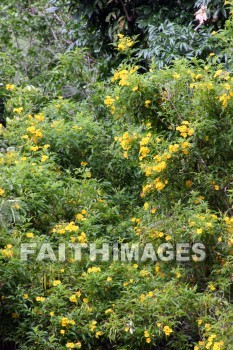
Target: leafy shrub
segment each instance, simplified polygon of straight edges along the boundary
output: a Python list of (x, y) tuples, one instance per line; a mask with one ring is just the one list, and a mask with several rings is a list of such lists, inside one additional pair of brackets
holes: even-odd
[[(56, 62), (36, 79), (23, 76), (22, 80), (15, 82), (15, 66), (11, 67), (7, 55), (2, 55), (4, 83), (1, 87), (1, 95), (5, 98), (4, 111), (5, 127), (0, 123), (0, 226), (0, 336), (6, 340), (15, 342), (20, 350), (59, 349), (167, 349), (222, 350), (231, 348), (231, 329), (232, 307), (231, 292), (232, 258), (232, 147), (233, 131), (231, 114), (233, 97), (232, 74), (220, 63), (217, 55), (211, 53), (206, 60), (176, 60), (173, 65), (160, 70), (152, 63), (147, 72), (135, 61), (134, 40), (121, 35), (117, 45), (121, 58), (126, 57), (108, 79), (103, 81), (99, 65), (89, 65), (85, 49), (61, 54)], [(91, 259), (87, 245), (93, 243), (101, 250), (103, 244), (111, 243), (111, 253), (122, 244), (137, 245), (140, 258), (121, 260), (112, 258), (108, 261), (102, 260), (101, 255)], [(186, 244), (192, 258), (185, 262), (178, 259), (159, 259), (163, 254), (174, 257), (182, 255), (179, 243)], [(40, 261), (38, 257), (43, 243), (51, 243), (53, 260)], [(61, 247), (76, 243), (84, 244), (81, 261), (75, 258), (73, 245), (63, 253)], [(191, 247), (200, 242), (205, 246), (205, 260), (200, 262)], [(20, 248), (24, 243), (33, 244), (34, 253), (24, 260)], [(65, 84), (76, 88), (75, 94), (65, 95)], [(145, 245), (154, 249), (152, 253), (144, 250)], [(41, 88), (41, 83), (46, 75), (49, 77)], [(171, 247), (164, 253), (161, 246)], [(116, 252), (122, 254), (123, 248)]]

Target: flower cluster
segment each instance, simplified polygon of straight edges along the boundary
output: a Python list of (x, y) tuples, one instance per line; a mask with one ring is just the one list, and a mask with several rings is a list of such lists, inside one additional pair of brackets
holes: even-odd
[(75, 225), (75, 223), (76, 222), (72, 221), (71, 222), (67, 224), (63, 223), (59, 224), (56, 224), (52, 230), (53, 233), (57, 233), (61, 235), (66, 233), (67, 232), (77, 232), (79, 230), (79, 226)]
[(183, 138), (187, 138), (187, 136), (192, 136), (194, 133), (194, 129), (189, 127), (189, 124), (191, 124), (187, 121), (183, 121), (181, 124), (181, 126), (176, 127), (176, 130), (180, 132), (180, 134)]
[(71, 342), (69, 342), (66, 344), (66, 348), (71, 349), (80, 349), (82, 345), (80, 341), (79, 341), (75, 343)]
[(4, 256), (8, 258), (9, 258), (13, 257), (14, 253), (13, 250), (13, 246), (11, 244), (7, 244), (4, 248), (5, 249), (1, 249), (0, 251), (2, 254)]
[(134, 44), (134, 41), (128, 37), (126, 37), (122, 34), (118, 34), (119, 41), (118, 42), (117, 47), (118, 51), (124, 52), (129, 50)]
[(73, 325), (73, 327), (76, 323), (74, 320), (70, 319), (69, 319), (66, 317), (62, 317), (61, 320), (61, 326), (64, 327), (68, 327), (69, 325)]
[(132, 135), (129, 134), (129, 132), (125, 132), (121, 137), (115, 137), (115, 141), (119, 141), (120, 144), (124, 151), (123, 156), (128, 159), (128, 152), (130, 149), (132, 145), (132, 142), (138, 138), (138, 134), (136, 133), (135, 133)]
[(99, 267), (94, 267), (96, 266), (88, 268), (87, 272), (88, 274), (93, 273), (101, 272), (101, 268)]
[(136, 66), (134, 68), (118, 70), (116, 70), (111, 80), (113, 82), (120, 81), (118, 82), (120, 86), (126, 86), (130, 85), (130, 78), (139, 68), (140, 67)]

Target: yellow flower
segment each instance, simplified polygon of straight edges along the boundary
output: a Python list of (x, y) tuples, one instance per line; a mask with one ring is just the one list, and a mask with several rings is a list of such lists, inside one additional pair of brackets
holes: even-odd
[(75, 346), (76, 345), (72, 342), (68, 342), (66, 345), (67, 348), (69, 349), (73, 349)]
[(148, 147), (143, 146), (141, 147), (140, 148), (140, 153), (139, 160), (141, 160), (147, 156), (149, 154), (150, 150)]
[(174, 153), (176, 153), (177, 152), (179, 148), (179, 144), (175, 144), (173, 145), (169, 145), (169, 152)]
[(83, 301), (83, 303), (87, 304), (89, 300), (87, 299), (89, 298), (84, 298)]
[(107, 282), (111, 282), (112, 281), (112, 277), (107, 277)]
[(31, 146), (29, 149), (34, 152), (35, 152), (40, 148), (37, 146)]
[(221, 349), (224, 344), (224, 342), (222, 341), (218, 342), (215, 342), (213, 345), (213, 350), (221, 350)]
[(43, 297), (38, 296), (37, 298), (36, 296), (36, 301), (38, 301), (42, 302), (46, 299)]
[(188, 131), (188, 135), (191, 136), (194, 134), (194, 129), (192, 128), (191, 127)]
[(77, 237), (79, 242), (82, 243), (87, 243), (87, 237), (85, 233), (86, 232), (81, 232), (81, 234)]
[(198, 235), (203, 233), (203, 229), (200, 228), (196, 230), (196, 232)]
[(5, 192), (5, 190), (1, 188), (0, 189), (0, 196), (4, 196), (3, 195)]
[(155, 186), (155, 188), (159, 191), (161, 191), (166, 185), (167, 184), (163, 182), (159, 179), (161, 178), (156, 178), (154, 182)]
[(190, 147), (190, 143), (186, 141), (184, 143), (183, 141), (181, 145), (182, 149), (190, 148), (188, 147)]
[(79, 227), (75, 225), (73, 221), (71, 222), (67, 225), (66, 225), (64, 229), (69, 232), (75, 232), (79, 230)]
[(128, 156), (128, 152), (126, 151), (124, 151), (123, 156), (124, 158), (128, 159), (129, 157)]
[(146, 338), (150, 336), (149, 332), (146, 330), (144, 332), (144, 337)]
[(89, 326), (90, 331), (92, 331), (93, 332), (96, 327), (97, 321), (91, 321), (90, 325)]
[(155, 268), (155, 272), (158, 273), (160, 272), (160, 268), (159, 264), (156, 264)]
[(146, 343), (151, 343), (151, 338), (147, 338), (146, 341)]
[(170, 335), (173, 331), (169, 326), (165, 326), (164, 325), (163, 330), (165, 334), (165, 335), (170, 336)]
[(39, 121), (43, 122), (45, 118), (43, 113), (38, 113), (40, 114), (35, 114), (35, 119)]
[(222, 94), (224, 95), (219, 96), (219, 100), (222, 104), (223, 107), (226, 107), (229, 99), (230, 99), (230, 96), (226, 94)]
[(219, 71), (218, 69), (214, 75), (214, 77), (219, 77), (222, 73), (223, 71), (220, 69)]
[(142, 303), (146, 298), (145, 294), (141, 294), (139, 298)]
[(173, 238), (169, 235), (168, 234), (165, 238), (166, 241), (168, 241), (172, 239)]
[(205, 324), (205, 329), (208, 331), (210, 331), (211, 327), (212, 326), (208, 323)]
[(120, 51), (125, 51), (134, 45), (134, 41), (132, 40), (128, 37), (120, 36), (118, 34), (119, 39), (118, 46), (117, 44), (117, 49)]
[(36, 129), (35, 130), (35, 126), (31, 126), (27, 128), (27, 131), (33, 134), (34, 133)]
[(54, 316), (54, 312), (52, 310), (49, 314), (51, 317)]
[(226, 90), (230, 90), (231, 88), (230, 84), (227, 83), (223, 85)]
[(71, 295), (69, 299), (71, 302), (76, 303), (77, 303), (77, 300), (76, 295)]
[(70, 324), (70, 320), (68, 318), (64, 317), (62, 317), (61, 322), (62, 327), (65, 327)]
[(13, 112), (17, 114), (21, 114), (23, 110), (23, 107), (18, 107), (20, 108), (15, 108), (14, 107)]
[(105, 313), (105, 314), (114, 313), (113, 309), (111, 308), (110, 308), (106, 310)]
[(138, 90), (138, 86), (134, 86), (132, 90), (133, 91), (137, 91)]
[(65, 233), (65, 229), (59, 229), (57, 232), (60, 234), (64, 234)]
[(90, 267), (92, 268), (88, 268), (87, 273), (92, 273), (101, 272), (101, 268), (99, 267)]
[(146, 100), (145, 103), (145, 107), (148, 108), (149, 108), (150, 103), (151, 105), (151, 100)]
[(143, 209), (147, 211), (148, 210), (150, 206), (148, 202), (145, 202), (143, 207), (145, 208)]
[(46, 155), (42, 155), (41, 160), (41, 162), (45, 162), (49, 157)]
[(64, 317), (62, 317), (61, 322), (62, 327), (66, 327), (69, 323), (69, 322), (68, 318)]
[(28, 294), (26, 294), (28, 293), (24, 294), (24, 299), (28, 299)]
[(208, 287), (211, 291), (215, 291), (216, 290), (215, 286), (211, 283)]
[(164, 155), (165, 159), (170, 159), (172, 155), (170, 154), (172, 153), (165, 153)]
[(175, 72), (173, 75), (174, 80), (175, 79), (179, 79), (180, 78), (180, 74), (179, 74)]
[(192, 83), (189, 85), (192, 90), (196, 85), (197, 84)]
[(13, 91), (15, 89), (15, 85), (11, 84), (6, 84), (5, 88), (6, 86), (6, 90), (11, 91)]
[(218, 185), (214, 185), (214, 190), (218, 191), (219, 190), (219, 186)]
[(80, 341), (79, 341), (75, 343), (75, 347), (79, 349), (82, 347), (80, 346), (82, 346)]
[(27, 233), (26, 232), (26, 237), (29, 238), (33, 238), (34, 236), (35, 235), (31, 232)]
[(2, 254), (7, 257), (10, 258), (13, 256), (13, 250), (12, 252), (11, 247), (8, 247), (11, 245), (8, 244), (5, 248), (1, 250)]
[(108, 107), (112, 105), (113, 104), (115, 100), (109, 96), (106, 96), (105, 101), (104, 99), (104, 104), (108, 106)]
[(54, 280), (53, 282), (53, 286), (56, 286), (62, 283), (61, 282), (60, 280)]
[(68, 324), (73, 325), (75, 325), (77, 323), (73, 320), (68, 320)]
[(187, 188), (190, 188), (191, 184), (191, 180), (186, 180), (185, 184)]
[(151, 133), (149, 133), (145, 136), (147, 137), (143, 137), (140, 142), (140, 146), (144, 146), (148, 145), (149, 141), (150, 143)]
[(103, 333), (101, 331), (97, 331), (95, 334), (95, 336), (98, 340), (99, 336), (101, 336)]
[(85, 166), (89, 163), (85, 162), (81, 162), (81, 164), (80, 162), (81, 166)]
[(202, 78), (202, 75), (201, 74), (197, 74), (195, 77), (196, 80), (198, 80)]
[(61, 329), (63, 330), (60, 330), (60, 334), (63, 335), (65, 334), (65, 330)]
[(143, 277), (146, 277), (150, 274), (148, 270), (144, 270), (144, 269), (140, 271), (140, 275)]
[(154, 165), (153, 170), (155, 170), (157, 172), (161, 172), (166, 169), (167, 166), (165, 161), (163, 161), (161, 162), (155, 166)]
[(79, 221), (86, 220), (83, 215), (84, 214), (78, 213), (80, 214), (76, 214), (75, 218), (77, 218), (75, 219)]

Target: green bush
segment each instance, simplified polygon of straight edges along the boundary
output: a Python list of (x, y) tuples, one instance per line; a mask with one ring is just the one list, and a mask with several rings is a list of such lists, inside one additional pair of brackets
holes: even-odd
[[(7, 127), (0, 125), (0, 247), (0, 337), (7, 341), (14, 341), (20, 350), (82, 349), (158, 349), (229, 350), (232, 345), (232, 304), (231, 295), (233, 227), (232, 210), (232, 151), (233, 127), (232, 122), (233, 80), (231, 71), (218, 62), (218, 57), (212, 52), (206, 60), (176, 60), (173, 65), (160, 70), (152, 63), (147, 72), (135, 61), (134, 39), (120, 35), (117, 46), (121, 58), (126, 57), (108, 79), (102, 81), (101, 64), (88, 64), (87, 51), (79, 50), (61, 54), (53, 65), (36, 78), (27, 76), (15, 81), (16, 66), (11, 66), (9, 56), (3, 55), (1, 96), (5, 99), (3, 115)], [(140, 259), (122, 261), (112, 258), (108, 261), (90, 258), (88, 246), (94, 243), (100, 250), (103, 244), (111, 244), (111, 251), (122, 244), (137, 245)], [(191, 253), (191, 260), (161, 259), (162, 245), (167, 244), (170, 256), (179, 257), (181, 250), (179, 243), (186, 244)], [(65, 258), (60, 247), (75, 243), (84, 243), (81, 261), (75, 259), (74, 246), (67, 248)], [(51, 243), (53, 260), (48, 258), (41, 262), (38, 258), (43, 243)], [(21, 244), (34, 244), (34, 254), (28, 254), (28, 260), (22, 259)], [(205, 248), (205, 258), (202, 262), (191, 248), (201, 242)], [(154, 249), (154, 259), (144, 251), (145, 245)], [(66, 96), (65, 85), (77, 89)]]

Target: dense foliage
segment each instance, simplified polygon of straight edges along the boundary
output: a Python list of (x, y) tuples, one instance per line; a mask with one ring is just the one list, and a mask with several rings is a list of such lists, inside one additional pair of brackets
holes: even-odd
[[(107, 52), (109, 54), (114, 55), (111, 49), (111, 45), (107, 45), (116, 40), (117, 34), (121, 33), (129, 35), (137, 35), (141, 44), (140, 49), (137, 55), (146, 62), (153, 58), (160, 68), (181, 56), (186, 57), (206, 57), (212, 50), (215, 44), (211, 37), (211, 31), (221, 28), (227, 16), (227, 11), (222, 0), (197, 1), (193, 0), (188, 1), (154, 0), (143, 1), (139, 0), (99, 0), (95, 1), (83, 0), (71, 0), (69, 3), (74, 22), (82, 23), (83, 25), (79, 27), (78, 37), (76, 43), (78, 45), (86, 45), (92, 48), (93, 53), (99, 55)], [(195, 19), (194, 14), (203, 4), (208, 6), (207, 12), (208, 20), (200, 27), (198, 31), (194, 29), (199, 23)], [(88, 28), (88, 36), (86, 28)]]
[[(181, 26), (186, 27), (184, 35), (195, 33), (193, 25), (187, 26), (193, 15), (193, 6), (202, 3), (180, 1), (174, 13), (164, 18), (162, 12), (170, 9), (172, 1), (103, 1), (81, 1), (72, 3), (72, 12), (77, 6), (86, 6), (79, 23), (70, 16), (64, 1), (32, 1), (2, 1), (0, 8), (1, 15), (0, 94), (1, 103), (0, 122), (0, 340), (13, 341), (20, 350), (110, 349), (192, 350), (232, 350), (232, 310), (233, 178), (233, 125), (232, 120), (233, 98), (233, 82), (231, 54), (233, 47), (233, 20), (230, 16), (222, 29), (215, 33), (218, 24), (208, 23), (211, 30), (203, 28), (195, 34), (196, 45), (210, 39), (210, 46), (201, 59), (202, 52), (190, 54), (176, 50), (172, 64), (158, 70), (172, 60), (164, 52), (171, 49), (158, 33), (169, 35), (169, 30), (177, 37), (176, 46), (180, 44)], [(81, 262), (75, 256), (73, 248), (67, 248), (65, 258), (57, 248), (76, 243), (87, 245), (95, 243), (99, 249), (104, 244), (138, 244), (141, 254), (146, 244), (155, 250), (154, 262), (149, 253), (144, 258), (122, 261), (118, 260), (102, 261), (100, 255), (92, 259), (84, 245)], [(191, 260), (162, 259), (161, 244), (168, 244), (167, 256), (180, 256), (179, 242), (191, 247), (196, 243), (204, 244), (206, 256), (202, 262), (193, 252)], [(50, 243), (54, 253), (53, 261), (37, 259), (42, 243)], [(207, 1), (208, 11), (213, 14), (213, 8), (227, 14), (233, 7), (218, 1)], [(21, 250), (22, 244), (31, 244), (35, 251), (27, 260), (22, 259)], [(91, 22), (85, 34), (82, 26), (95, 18), (99, 30), (96, 37), (90, 37), (92, 32)], [(111, 39), (115, 59), (110, 63), (115, 68), (109, 71), (109, 59), (113, 56), (105, 45)], [(99, 60), (94, 48), (98, 37), (102, 56)], [(84, 45), (76, 41), (78, 29)], [(185, 11), (188, 5), (189, 10), (178, 19), (179, 10)], [(156, 45), (163, 56), (156, 58)], [(146, 24), (147, 13), (154, 13)], [(102, 17), (107, 15), (110, 21), (105, 23)], [(168, 32), (159, 31), (158, 26), (165, 28)], [(123, 4), (132, 21), (127, 18)]]

